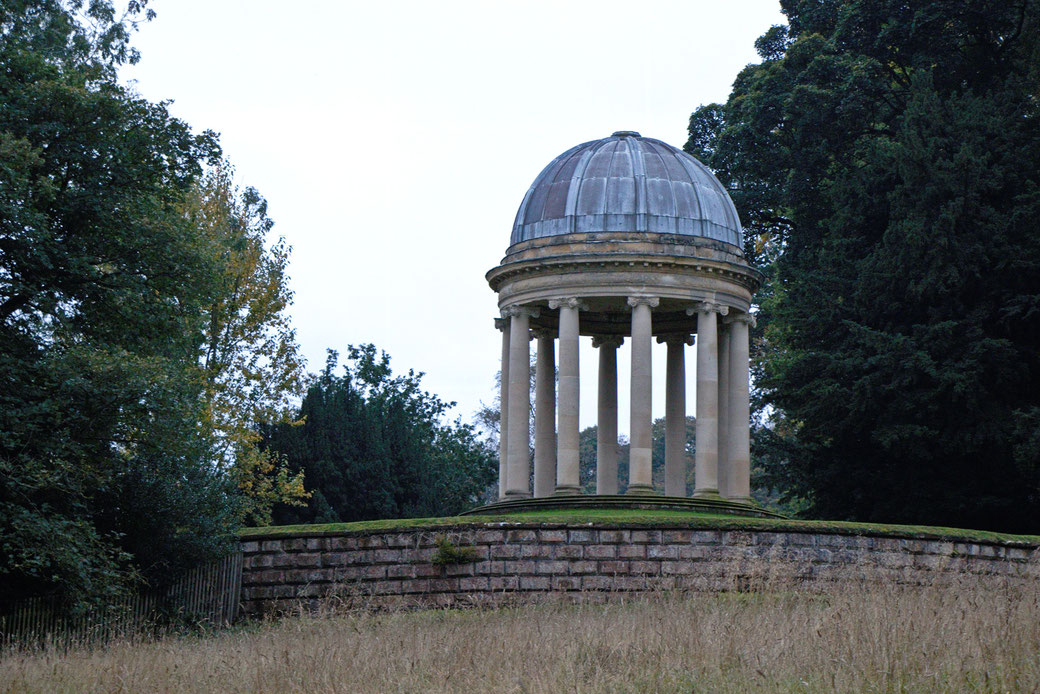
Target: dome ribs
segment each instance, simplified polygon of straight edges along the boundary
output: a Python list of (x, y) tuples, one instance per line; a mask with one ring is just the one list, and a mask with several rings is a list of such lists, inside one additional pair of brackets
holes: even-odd
[(515, 219), (511, 243), (571, 233), (630, 232), (660, 233), (709, 238), (742, 248), (742, 235), (739, 217), (724, 187), (700, 161), (666, 143), (627, 131), (621, 131), (610, 137), (583, 143), (564, 152), (543, 169), (526, 194)]

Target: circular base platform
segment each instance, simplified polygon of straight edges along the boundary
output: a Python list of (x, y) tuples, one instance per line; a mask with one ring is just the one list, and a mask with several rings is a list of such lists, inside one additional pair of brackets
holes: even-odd
[(548, 510), (593, 509), (661, 509), (755, 517), (785, 518), (784, 516), (749, 503), (720, 498), (690, 498), (647, 494), (643, 495), (562, 495), (538, 498), (528, 498), (504, 500), (469, 510), (459, 515), (486, 515)]

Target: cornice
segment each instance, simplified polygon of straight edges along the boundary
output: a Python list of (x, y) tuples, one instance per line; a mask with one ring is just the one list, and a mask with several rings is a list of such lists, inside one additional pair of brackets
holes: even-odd
[(673, 256), (664, 257), (652, 254), (619, 254), (615, 255), (583, 254), (506, 262), (488, 271), (485, 277), (492, 289), (498, 293), (503, 284), (520, 278), (580, 271), (598, 270), (615, 271), (646, 270), (720, 277), (741, 285), (753, 293), (762, 285), (763, 274), (750, 266), (698, 258)]

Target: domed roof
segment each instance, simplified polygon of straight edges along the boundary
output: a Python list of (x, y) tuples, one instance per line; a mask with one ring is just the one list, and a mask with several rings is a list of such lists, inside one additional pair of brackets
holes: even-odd
[(609, 232), (645, 232), (704, 237), (742, 247), (742, 234), (738, 214), (724, 187), (712, 173), (694, 157), (666, 143), (629, 131), (619, 131), (606, 138), (577, 145), (556, 157), (535, 179), (520, 205), (512, 231), (511, 244), (535, 238), (572, 233)]

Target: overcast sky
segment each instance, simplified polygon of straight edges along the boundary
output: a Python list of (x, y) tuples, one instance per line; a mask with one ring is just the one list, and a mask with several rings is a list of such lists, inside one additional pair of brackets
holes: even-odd
[[(371, 342), (391, 354), (394, 371), (423, 370), (426, 389), (458, 404), (455, 412), (468, 422), (481, 401), (491, 402), (501, 349), (500, 334), (492, 327), (498, 304), (483, 275), (504, 256), (516, 210), (534, 177), (559, 153), (579, 143), (631, 129), (682, 147), (689, 113), (701, 104), (725, 100), (738, 70), (757, 59), (752, 42), (771, 25), (784, 22), (777, 0), (595, 1), (287, 2), (208, 0), (152, 0), (158, 19), (142, 27), (135, 39), (143, 60), (122, 74), (149, 100), (173, 99), (172, 112), (196, 128), (217, 130), (241, 185), (255, 186), (268, 200), (276, 231), (294, 247), (290, 270), (296, 300), (291, 312), (310, 371), (323, 367), (326, 349)], [(581, 426), (593, 425), (596, 417), (596, 353), (582, 337)], [(628, 344), (619, 351), (619, 430), (628, 432)], [(664, 416), (664, 345), (654, 345), (654, 417)], [(693, 349), (687, 354), (689, 413), (694, 412)]]

